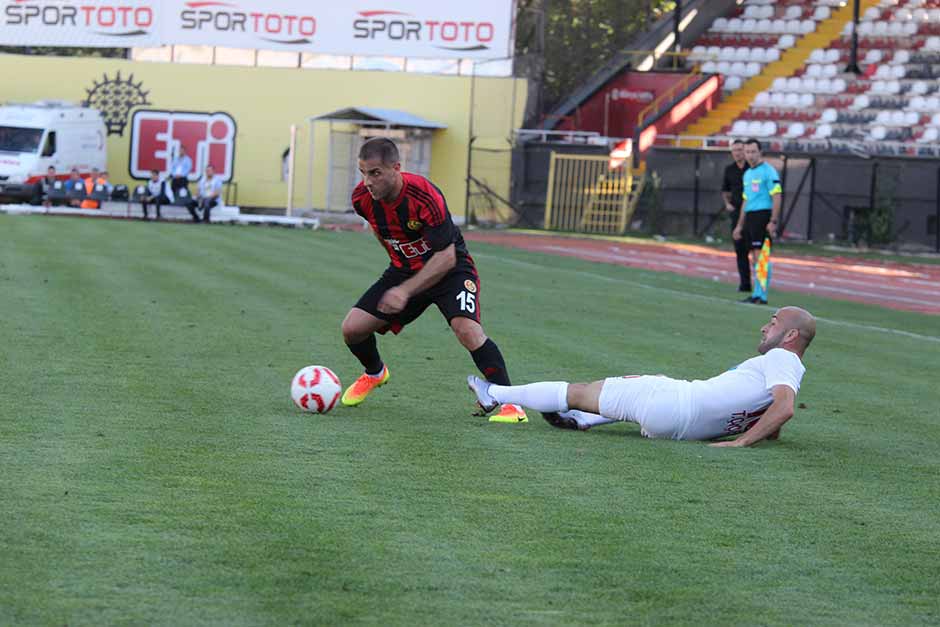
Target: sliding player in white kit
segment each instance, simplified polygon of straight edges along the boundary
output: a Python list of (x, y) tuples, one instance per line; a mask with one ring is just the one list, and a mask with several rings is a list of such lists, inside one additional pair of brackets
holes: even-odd
[(470, 375), (467, 382), (483, 409), (502, 403), (514, 403), (540, 411), (554, 427), (585, 430), (594, 426), (619, 421), (637, 422), (646, 437), (682, 440), (709, 440), (737, 434), (737, 439), (714, 443), (713, 446), (748, 446), (764, 439), (776, 439), (782, 425), (792, 417), (796, 398), (805, 369), (800, 359), (815, 336), (815, 318), (799, 307), (782, 307), (761, 330), (760, 354), (717, 376), (706, 380), (687, 381), (649, 375), (612, 378), (585, 384), (571, 384), (564, 382), (544, 382), (515, 386), (499, 386)]

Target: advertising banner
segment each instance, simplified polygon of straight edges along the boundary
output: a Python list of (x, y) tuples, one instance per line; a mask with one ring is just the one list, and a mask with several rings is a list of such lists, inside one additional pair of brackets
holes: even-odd
[(146, 47), (181, 44), (260, 49), (343, 55), (482, 59), (509, 58), (512, 36), (513, 0), (478, 0), (472, 3), (454, 3), (429, 0), (354, 0), (338, 3), (333, 0), (233, 0), (0, 0), (3, 11), (0, 20), (0, 45), (39, 46)]

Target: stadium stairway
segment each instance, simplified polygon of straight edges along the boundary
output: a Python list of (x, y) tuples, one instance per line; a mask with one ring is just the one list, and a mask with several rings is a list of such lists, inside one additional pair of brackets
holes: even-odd
[[(783, 53), (778, 61), (766, 65), (761, 73), (751, 78), (739, 89), (723, 100), (717, 107), (688, 127), (682, 134), (699, 137), (715, 134), (728, 125), (750, 107), (759, 92), (766, 90), (772, 85), (775, 78), (790, 76), (806, 64), (812, 51), (817, 48), (825, 48), (834, 40), (839, 39), (846, 24), (852, 20), (853, 5), (849, 2), (833, 12), (829, 18), (819, 23), (815, 31), (799, 39), (792, 48)], [(859, 9), (862, 13), (869, 8), (878, 6), (880, 0), (861, 0)], [(681, 146), (699, 146), (699, 140), (682, 140)]]

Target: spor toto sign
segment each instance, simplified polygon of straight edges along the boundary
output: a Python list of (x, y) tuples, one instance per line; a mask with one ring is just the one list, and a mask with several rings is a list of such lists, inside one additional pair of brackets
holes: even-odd
[(0, 0), (0, 45), (101, 46), (153, 46), (183, 44), (279, 50), (327, 54), (482, 59), (509, 58), (514, 0), (478, 0), (462, 3), (433, 0), (270, 0), (49, 0)]
[(210, 113), (182, 112), (159, 110), (138, 110), (133, 115), (131, 127), (129, 170), (132, 177), (139, 179), (149, 178), (152, 168), (164, 173), (169, 170), (170, 164), (179, 147), (183, 147), (193, 161), (193, 170), (190, 175), (190, 180), (198, 180), (207, 165), (212, 165), (217, 175), (222, 176), (225, 181), (230, 181), (233, 175), (236, 126), (234, 119), (228, 114), (220, 112)]

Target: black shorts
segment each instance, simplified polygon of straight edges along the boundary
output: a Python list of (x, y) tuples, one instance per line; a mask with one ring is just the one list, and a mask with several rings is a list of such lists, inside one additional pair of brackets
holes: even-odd
[(383, 334), (389, 330), (396, 334), (400, 333), (404, 326), (416, 320), (431, 304), (435, 304), (448, 323), (455, 317), (464, 317), (480, 322), (481, 318), (479, 297), (480, 293), (479, 277), (474, 266), (469, 263), (460, 263), (436, 284), (425, 291), (411, 297), (404, 310), (396, 314), (384, 314), (377, 309), (382, 296), (387, 290), (400, 284), (413, 275), (390, 266), (360, 298), (354, 306), (390, 323), (387, 328), (378, 331)]
[(770, 220), (772, 211), (768, 210), (764, 210), (750, 211), (745, 213), (745, 218), (742, 237), (747, 243), (750, 249), (761, 249), (765, 238), (768, 237), (767, 226)]

